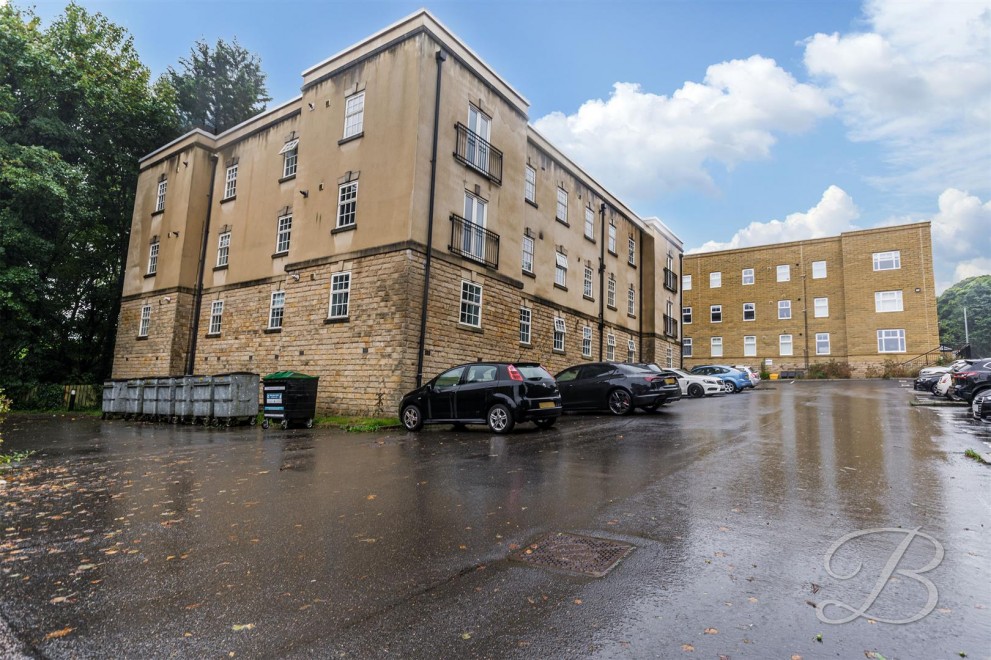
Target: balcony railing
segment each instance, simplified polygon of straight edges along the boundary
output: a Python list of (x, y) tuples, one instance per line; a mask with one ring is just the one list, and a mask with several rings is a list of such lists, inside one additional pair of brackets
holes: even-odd
[(450, 217), (452, 228), (449, 248), (452, 253), (480, 262), (493, 269), (498, 268), (499, 254), (499, 235), (486, 229), (479, 225), (452, 213)]
[(664, 323), (664, 327), (665, 335), (671, 337), (678, 337), (678, 322), (671, 316), (665, 314), (663, 317)]
[(678, 291), (677, 281), (677, 277), (675, 272), (667, 268), (664, 268), (664, 287), (670, 291), (674, 292)]
[(493, 146), (487, 141), (462, 124), (457, 122), (456, 126), (457, 134), (456, 148), (454, 155), (457, 160), (477, 170), (495, 183), (501, 185), (503, 165), (503, 152)]

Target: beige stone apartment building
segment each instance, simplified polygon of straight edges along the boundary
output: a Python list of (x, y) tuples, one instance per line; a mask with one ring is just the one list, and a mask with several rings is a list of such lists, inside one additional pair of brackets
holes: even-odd
[(838, 236), (771, 245), (684, 255), (682, 282), (682, 351), (685, 367), (709, 363), (759, 365), (766, 360), (771, 372), (807, 369), (810, 364), (832, 361), (849, 362), (856, 375), (864, 375), (869, 365), (879, 365), (888, 360), (903, 362), (937, 348), (939, 341), (929, 221), (915, 224), (847, 232)]
[(484, 359), (539, 361), (552, 371), (586, 360), (613, 359), (678, 364), (680, 347), (677, 317), (682, 242), (659, 221), (642, 219), (528, 125), (528, 101), (426, 11), (420, 11), (303, 72), (301, 95), (217, 136), (196, 130), (146, 156), (140, 162), (113, 375), (127, 377), (294, 370), (320, 376), (318, 409), (343, 413), (392, 413), (401, 394), (453, 364)]

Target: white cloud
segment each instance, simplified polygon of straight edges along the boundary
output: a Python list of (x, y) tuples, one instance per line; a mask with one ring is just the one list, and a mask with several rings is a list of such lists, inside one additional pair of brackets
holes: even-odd
[(954, 283), (966, 277), (991, 273), (991, 259), (987, 255), (991, 254), (991, 201), (982, 203), (979, 198), (959, 190), (951, 188), (944, 191), (938, 198), (938, 211), (932, 218), (933, 249), (936, 274), (937, 291), (941, 292)]
[(608, 100), (595, 99), (585, 102), (574, 114), (552, 113), (536, 121), (534, 127), (588, 170), (610, 180), (620, 194), (646, 198), (657, 191), (688, 187), (711, 188), (713, 184), (707, 169), (716, 162), (730, 169), (740, 162), (768, 157), (778, 133), (797, 133), (807, 130), (820, 118), (834, 112), (824, 94), (815, 87), (798, 82), (772, 60), (757, 55), (747, 59), (724, 62), (708, 67), (703, 83), (687, 82), (670, 96), (648, 93), (635, 83), (616, 83)]
[[(987, 275), (991, 274), (991, 258), (977, 258), (965, 262), (959, 263), (954, 270), (953, 279), (954, 283), (970, 277), (981, 275)], [(945, 285), (940, 291), (945, 290)]]
[(735, 233), (728, 242), (709, 241), (699, 248), (689, 250), (690, 253), (705, 252), (831, 236), (858, 228), (852, 223), (859, 217), (859, 211), (852, 199), (845, 191), (834, 185), (826, 190), (818, 203), (807, 211), (789, 214), (783, 221), (777, 219), (766, 222), (754, 222)]

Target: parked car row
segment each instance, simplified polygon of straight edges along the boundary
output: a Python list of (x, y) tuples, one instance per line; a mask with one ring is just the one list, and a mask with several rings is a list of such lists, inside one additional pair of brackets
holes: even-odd
[(919, 376), (914, 382), (914, 390), (929, 391), (936, 396), (972, 402), (977, 395), (991, 389), (991, 358), (960, 359), (946, 367), (932, 367), (921, 370)]
[(400, 420), (407, 431), (418, 431), (426, 424), (486, 424), (494, 433), (509, 433), (517, 423), (532, 422), (540, 428), (550, 428), (564, 411), (607, 411), (616, 415), (628, 415), (638, 408), (648, 412), (686, 396), (698, 398), (724, 392), (738, 392), (747, 387), (753, 388), (759, 379), (755, 373), (718, 365), (696, 367), (691, 372), (661, 367), (655, 364), (634, 364), (611, 362), (594, 362), (570, 366), (553, 377), (538, 363), (476, 362), (451, 368), (404, 396), (399, 407)]

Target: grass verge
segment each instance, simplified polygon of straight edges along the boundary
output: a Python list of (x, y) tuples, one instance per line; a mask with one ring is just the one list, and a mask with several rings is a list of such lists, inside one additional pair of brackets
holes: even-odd
[(991, 465), (981, 454), (972, 449), (967, 449), (964, 455), (983, 464), (987, 465)]
[(400, 424), (399, 419), (394, 417), (373, 418), (356, 416), (326, 416), (317, 418), (314, 425), (321, 428), (338, 428), (350, 432), (372, 432), (385, 429), (399, 428)]

